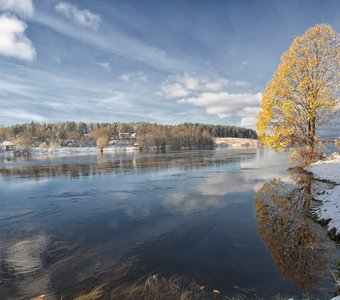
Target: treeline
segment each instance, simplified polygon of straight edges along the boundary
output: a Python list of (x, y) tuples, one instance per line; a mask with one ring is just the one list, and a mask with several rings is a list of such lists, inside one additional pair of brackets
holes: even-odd
[(174, 125), (165, 125), (149, 124), (142, 128), (139, 128), (137, 135), (137, 140), (139, 145), (146, 148), (155, 147), (159, 150), (172, 149), (192, 148), (201, 149), (208, 148), (213, 146), (213, 140), (211, 135), (208, 131), (200, 129), (194, 126), (186, 124)]
[(144, 122), (133, 122), (125, 123), (121, 122), (105, 123), (89, 123), (68, 121), (59, 123), (39, 123), (33, 122), (25, 124), (18, 124), (6, 127), (0, 127), (0, 141), (10, 141), (18, 143), (25, 146), (35, 146), (42, 143), (53, 144), (60, 144), (64, 141), (70, 140), (75, 141), (81, 146), (97, 141), (99, 137), (105, 137), (109, 140), (119, 139), (121, 133), (135, 133), (137, 142), (141, 145), (147, 147), (155, 146), (159, 148), (169, 147), (174, 148), (195, 146), (200, 148), (212, 143), (212, 137), (235, 137), (256, 139), (257, 135), (255, 130), (235, 126), (215, 125), (195, 123), (187, 123), (176, 125), (161, 125)]

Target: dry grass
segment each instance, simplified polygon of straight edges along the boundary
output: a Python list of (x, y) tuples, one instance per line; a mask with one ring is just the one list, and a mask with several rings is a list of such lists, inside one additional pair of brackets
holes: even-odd
[(162, 277), (154, 276), (150, 276), (145, 279), (138, 281), (132, 284), (119, 287), (114, 289), (111, 294), (111, 299), (143, 299), (147, 300), (156, 299), (163, 299), (167, 300), (169, 299), (192, 300), (209, 299), (209, 298), (204, 286), (201, 286), (193, 282), (184, 288), (183, 280), (179, 277), (173, 276), (167, 279)]
[(80, 294), (73, 299), (76, 300), (96, 300), (103, 296), (103, 286), (105, 285), (102, 285), (98, 286), (93, 289), (88, 293), (84, 293)]
[[(192, 281), (188, 285), (180, 276), (173, 276), (169, 278), (166, 278), (154, 275), (140, 280), (131, 284), (129, 283), (118, 286), (111, 291), (111, 295), (104, 294), (104, 285), (101, 285), (95, 288), (88, 293), (82, 293), (72, 299), (77, 300), (96, 300), (100, 299), (123, 300), (206, 300), (214, 300), (218, 299), (233, 300), (244, 300), (248, 299), (261, 300), (265, 298), (258, 297), (253, 290), (242, 290), (238, 293), (232, 296), (228, 296), (217, 290), (210, 290), (203, 286)], [(269, 298), (275, 300), (285, 300), (292, 299), (292, 297), (278, 295)], [(308, 298), (312, 300), (317, 298)], [(266, 297), (265, 299), (270, 299)]]

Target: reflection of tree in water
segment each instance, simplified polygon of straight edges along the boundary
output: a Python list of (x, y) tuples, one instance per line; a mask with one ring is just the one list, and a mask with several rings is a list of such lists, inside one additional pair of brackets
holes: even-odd
[(305, 186), (305, 188), (293, 188), (279, 180), (275, 180), (266, 184), (257, 192), (255, 200), (257, 220), (258, 220), (258, 230), (266, 246), (271, 253), (275, 261), (277, 267), (285, 279), (293, 282), (296, 286), (305, 291), (310, 291), (319, 287), (328, 274), (329, 277), (328, 266), (331, 264), (333, 251), (335, 247), (334, 243), (330, 241), (324, 229), (319, 225), (313, 222), (308, 216), (310, 201), (310, 184)]

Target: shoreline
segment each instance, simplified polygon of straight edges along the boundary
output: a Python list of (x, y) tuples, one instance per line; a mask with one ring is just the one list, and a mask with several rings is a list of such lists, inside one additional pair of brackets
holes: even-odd
[[(22, 149), (4, 150), (0, 151), (0, 156), (9, 156), (16, 155), (16, 150), (18, 153), (18, 155), (23, 155), (27, 154), (32, 155), (46, 155), (53, 154), (68, 155), (73, 154), (77, 155), (96, 154), (100, 154), (101, 152), (100, 148), (93, 146), (81, 146), (77, 147), (67, 146), (61, 146), (59, 147), (47, 147), (43, 150), (38, 147), (31, 147), (26, 149)], [(232, 148), (232, 149), (259, 148), (258, 140), (254, 139), (242, 138), (214, 138), (214, 142), (213, 147)], [(134, 152), (142, 150), (141, 147), (137, 147), (132, 144), (123, 144), (119, 145), (109, 145), (103, 148), (103, 153), (112, 153), (120, 151), (128, 151)], [(189, 150), (188, 147), (183, 147), (185, 148), (181, 150)], [(151, 150), (155, 147), (149, 147)]]
[(327, 183), (330, 185), (326, 188), (322, 188), (313, 192), (313, 198), (321, 204), (318, 207), (314, 208), (313, 212), (316, 216), (318, 221), (326, 222), (328, 232), (336, 237), (340, 235), (340, 154), (334, 153), (325, 160), (316, 162), (304, 168), (304, 170), (311, 174), (315, 180)]

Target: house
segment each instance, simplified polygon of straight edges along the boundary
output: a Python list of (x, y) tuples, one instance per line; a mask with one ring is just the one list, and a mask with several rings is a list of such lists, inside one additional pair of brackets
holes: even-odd
[(3, 151), (13, 151), (14, 149), (13, 143), (10, 141), (3, 141), (0, 145), (0, 149)]
[(136, 137), (136, 133), (119, 133), (119, 138), (122, 139), (135, 139)]
[(80, 146), (78, 141), (74, 140), (65, 140), (61, 142), (60, 145), (60, 146), (65, 147), (78, 147)]

